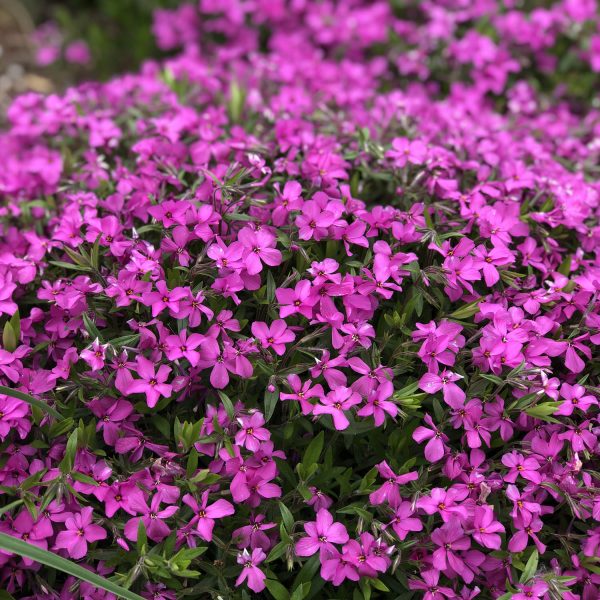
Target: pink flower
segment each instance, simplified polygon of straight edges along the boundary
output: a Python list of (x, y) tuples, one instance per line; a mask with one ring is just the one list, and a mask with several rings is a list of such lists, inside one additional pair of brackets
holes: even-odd
[(497, 532), (505, 532), (504, 526), (494, 519), (494, 511), (492, 507), (488, 505), (483, 505), (475, 507), (472, 534), (473, 538), (480, 544), (485, 547), (490, 549), (499, 550), (501, 546), (501, 539)]
[(97, 338), (88, 349), (86, 349), (81, 352), (80, 357), (89, 364), (93, 371), (101, 370), (104, 366), (104, 362), (107, 345), (105, 344), (101, 344)]
[(158, 543), (167, 537), (171, 531), (169, 527), (163, 520), (174, 515), (178, 511), (178, 506), (168, 506), (161, 510), (160, 507), (162, 500), (161, 494), (155, 494), (152, 499), (149, 507), (144, 500), (137, 497), (130, 503), (131, 508), (142, 516), (135, 517), (131, 519), (125, 524), (124, 533), (126, 538), (132, 541), (137, 541), (138, 531), (140, 520), (144, 524), (148, 538)]
[(504, 476), (504, 480), (513, 484), (519, 475), (524, 478), (536, 484), (541, 483), (542, 477), (539, 471), (540, 465), (536, 459), (531, 457), (527, 458), (515, 451), (502, 455), (502, 463), (510, 469), (508, 473)]
[(156, 318), (164, 309), (168, 309), (172, 316), (176, 316), (180, 309), (180, 301), (187, 296), (188, 291), (182, 287), (169, 290), (165, 281), (158, 281), (156, 284), (157, 291), (145, 294), (141, 299), (144, 304), (152, 307), (152, 316)]
[(396, 505), (401, 501), (399, 487), (411, 481), (416, 481), (418, 478), (418, 473), (414, 471), (400, 475), (396, 475), (385, 460), (376, 466), (380, 476), (387, 480), (378, 490), (371, 493), (369, 497), (371, 504), (376, 505), (382, 504), (386, 502), (391, 505)]
[(534, 517), (527, 526), (520, 518), (515, 518), (515, 526), (518, 530), (509, 541), (508, 546), (508, 550), (511, 552), (522, 552), (527, 546), (529, 537), (531, 537), (541, 555), (546, 551), (546, 547), (539, 539), (536, 534), (542, 529), (543, 525), (542, 521), (538, 517)]
[(558, 409), (554, 413), (554, 415), (569, 416), (573, 413), (576, 408), (585, 413), (591, 405), (597, 405), (598, 401), (591, 395), (585, 395), (586, 391), (584, 387), (580, 385), (571, 385), (567, 383), (563, 383), (560, 390), (560, 394), (564, 401)]
[(264, 263), (269, 266), (278, 266), (282, 261), (282, 256), (280, 251), (275, 249), (276, 239), (273, 235), (264, 230), (256, 231), (246, 227), (238, 231), (238, 239), (244, 247), (244, 253), (243, 260), (248, 274), (253, 275), (262, 271)]
[(425, 447), (424, 455), (427, 460), (432, 462), (436, 462), (442, 459), (446, 451), (446, 447), (445, 443), (449, 438), (435, 426), (431, 417), (426, 414), (424, 418), (429, 427), (420, 426), (415, 429), (412, 436), (415, 441), (419, 443), (429, 440)]
[(55, 549), (65, 549), (71, 558), (78, 559), (82, 558), (87, 554), (88, 548), (88, 544), (100, 540), (106, 539), (107, 535), (106, 531), (101, 527), (92, 523), (92, 519), (93, 507), (83, 507), (81, 511), (66, 519), (65, 522), (66, 531), (62, 531), (58, 533), (55, 544)]
[(334, 425), (337, 430), (344, 430), (351, 424), (345, 414), (347, 410), (361, 402), (360, 396), (349, 388), (343, 387), (338, 387), (324, 397), (319, 399), (320, 403), (315, 406), (312, 413), (316, 415), (324, 414), (328, 414), (332, 416)]
[(382, 426), (386, 418), (386, 414), (394, 418), (398, 415), (398, 408), (396, 404), (386, 399), (393, 395), (393, 383), (385, 379), (376, 389), (369, 392), (366, 400), (367, 404), (357, 412), (357, 415), (363, 417), (373, 415), (375, 425), (378, 427)]
[(315, 397), (320, 398), (324, 396), (323, 387), (319, 384), (312, 386), (312, 380), (307, 380), (306, 382), (302, 383), (298, 375), (292, 374), (287, 377), (288, 384), (292, 390), (293, 393), (280, 393), (280, 400), (294, 400), (299, 402), (303, 415), (307, 415), (311, 413), (313, 409), (313, 405), (308, 400)]
[(464, 579), (466, 583), (470, 583), (474, 577), (473, 573), (459, 553), (469, 549), (471, 544), (470, 539), (465, 535), (462, 527), (457, 519), (452, 519), (439, 528), (434, 530), (431, 535), (431, 541), (440, 547), (433, 552), (433, 566), (438, 569), (444, 571), (449, 568), (453, 570)]
[(237, 560), (238, 564), (243, 565), (242, 571), (236, 580), (236, 586), (241, 585), (245, 580), (250, 589), (256, 593), (260, 593), (265, 587), (265, 582), (266, 576), (261, 569), (257, 566), (265, 560), (266, 555), (261, 548), (254, 548), (250, 554), (246, 548), (238, 556)]
[(449, 405), (453, 407), (457, 407), (462, 405), (466, 398), (465, 392), (454, 382), (461, 380), (462, 377), (450, 371), (444, 370), (440, 374), (428, 373), (424, 374), (419, 381), (419, 388), (430, 394), (443, 390), (444, 401)]
[(226, 500), (220, 499), (207, 506), (209, 492), (205, 491), (202, 495), (200, 505), (192, 495), (186, 493), (181, 500), (194, 511), (194, 516), (190, 524), (195, 523), (201, 538), (208, 542), (212, 541), (212, 534), (215, 523), (215, 519), (234, 514), (235, 510), (232, 504)]
[(439, 586), (440, 571), (433, 569), (420, 572), (423, 580), (410, 579), (408, 583), (410, 590), (419, 590), (424, 591), (423, 600), (439, 600), (442, 595), (448, 598), (455, 598), (456, 596), (455, 592), (450, 587)]
[(200, 334), (194, 333), (188, 336), (188, 331), (184, 329), (177, 335), (170, 335), (165, 339), (166, 347), (165, 352), (169, 360), (175, 360), (181, 358), (186, 358), (192, 366), (196, 366), (200, 360), (200, 353), (194, 350), (203, 343), (205, 337)]
[(313, 292), (310, 281), (304, 280), (300, 280), (296, 285), (294, 289), (288, 288), (278, 288), (275, 292), (277, 300), (280, 306), (279, 310), (281, 319), (283, 319), (294, 314), (301, 314), (309, 319), (313, 317), (313, 307), (319, 300), (318, 296)]
[(132, 380), (128, 385), (126, 395), (131, 395), (137, 393), (142, 393), (146, 395), (147, 404), (151, 408), (155, 406), (161, 396), (168, 397), (172, 394), (172, 385), (165, 383), (172, 368), (165, 365), (160, 365), (156, 371), (154, 363), (139, 354), (136, 358), (137, 374), (141, 378)]
[(425, 163), (427, 156), (427, 147), (422, 141), (418, 140), (411, 141), (403, 137), (398, 138), (394, 138), (392, 142), (392, 149), (386, 152), (386, 157), (393, 159), (395, 167), (402, 168), (408, 163), (419, 165)]
[(311, 556), (319, 551), (321, 561), (334, 555), (336, 551), (334, 544), (344, 544), (350, 538), (344, 525), (333, 521), (332, 515), (325, 509), (321, 509), (317, 512), (316, 521), (304, 523), (304, 529), (307, 536), (300, 539), (296, 544), (295, 551), (298, 556)]
[(295, 337), (294, 333), (288, 328), (286, 322), (282, 319), (274, 320), (270, 327), (265, 322), (254, 322), (251, 327), (251, 332), (264, 349), (272, 348), (277, 355), (282, 356), (286, 350), (286, 344), (294, 341)]
[(260, 447), (262, 442), (270, 439), (270, 432), (265, 428), (261, 426), (265, 424), (264, 416), (258, 411), (247, 417), (238, 418), (241, 428), (237, 433), (235, 437), (236, 444), (244, 447), (252, 452), (256, 452)]
[(532, 584), (525, 585), (521, 584), (517, 584), (519, 591), (518, 593), (512, 595), (512, 600), (529, 600), (532, 598), (543, 598), (550, 588), (544, 580), (537, 580)]
[(423, 522), (417, 517), (413, 516), (415, 512), (410, 501), (403, 501), (396, 504), (392, 502), (391, 505), (394, 511), (394, 514), (391, 522), (384, 526), (386, 528), (390, 526), (402, 541), (407, 538), (408, 533), (422, 531), (423, 529)]

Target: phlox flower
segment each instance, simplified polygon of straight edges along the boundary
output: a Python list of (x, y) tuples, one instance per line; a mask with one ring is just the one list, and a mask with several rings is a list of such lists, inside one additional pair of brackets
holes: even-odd
[(62, 549), (66, 550), (70, 557), (76, 559), (84, 558), (88, 550), (88, 543), (106, 539), (107, 535), (106, 531), (101, 527), (92, 522), (92, 515), (93, 511), (92, 507), (83, 507), (80, 512), (73, 515), (65, 520), (65, 524), (66, 530), (58, 533), (55, 544), (55, 549)]
[(296, 542), (295, 551), (298, 556), (311, 556), (319, 551), (321, 561), (331, 557), (337, 552), (334, 544), (344, 544), (349, 540), (349, 536), (344, 525), (338, 522), (334, 522), (333, 517), (326, 509), (320, 509), (317, 513), (315, 522), (308, 522), (304, 524), (304, 529), (307, 535)]

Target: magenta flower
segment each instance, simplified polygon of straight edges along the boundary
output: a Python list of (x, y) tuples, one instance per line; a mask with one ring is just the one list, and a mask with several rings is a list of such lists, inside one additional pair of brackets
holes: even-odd
[(394, 503), (390, 503), (394, 511), (392, 521), (383, 527), (388, 528), (390, 525), (401, 541), (405, 540), (409, 533), (421, 531), (423, 530), (423, 522), (417, 517), (413, 516), (415, 512), (410, 501), (403, 501), (396, 504)]
[(149, 507), (145, 500), (141, 500), (136, 497), (130, 504), (133, 510), (141, 515), (128, 520), (125, 525), (124, 532), (126, 538), (132, 541), (137, 541), (138, 531), (140, 520), (144, 524), (148, 538), (158, 543), (164, 539), (170, 534), (171, 530), (164, 520), (174, 515), (178, 511), (178, 506), (168, 506), (161, 510), (159, 505), (163, 502), (160, 494), (154, 494)]
[(104, 366), (104, 362), (107, 345), (105, 344), (101, 344), (97, 338), (89, 348), (82, 351), (80, 355), (81, 359), (88, 363), (93, 371), (101, 370)]
[(542, 580), (537, 580), (532, 584), (525, 585), (521, 584), (516, 585), (520, 591), (512, 595), (512, 600), (528, 600), (532, 598), (541, 598), (545, 596), (549, 589), (548, 584)]
[(440, 571), (433, 569), (431, 570), (421, 571), (422, 580), (411, 579), (408, 581), (409, 589), (424, 591), (423, 600), (439, 600), (443, 596), (450, 598), (455, 598), (455, 592), (450, 587), (439, 586)]
[(504, 526), (494, 518), (494, 511), (492, 507), (488, 505), (483, 505), (475, 507), (473, 526), (471, 533), (474, 539), (483, 546), (490, 549), (499, 550), (501, 546), (501, 538), (498, 532), (505, 532)]
[(294, 341), (295, 337), (294, 333), (288, 328), (286, 322), (282, 319), (274, 320), (270, 327), (265, 322), (254, 322), (251, 327), (252, 334), (264, 349), (272, 348), (277, 355), (282, 356), (286, 350), (286, 344)]
[(466, 563), (463, 557), (458, 553), (469, 549), (471, 544), (470, 539), (466, 536), (458, 520), (452, 519), (439, 528), (434, 530), (431, 535), (431, 541), (439, 547), (433, 553), (433, 566), (438, 569), (444, 571), (449, 568), (462, 577), (466, 583), (470, 583), (474, 577), (473, 573)]
[(376, 466), (380, 476), (386, 480), (384, 484), (377, 490), (371, 493), (369, 497), (371, 504), (376, 505), (382, 504), (386, 502), (394, 507), (399, 503), (401, 499), (399, 487), (411, 481), (416, 481), (418, 478), (418, 473), (414, 471), (400, 475), (396, 475), (385, 460)]
[(316, 521), (304, 523), (304, 529), (307, 535), (296, 542), (295, 551), (298, 556), (311, 556), (319, 551), (321, 561), (334, 555), (336, 551), (334, 544), (345, 544), (349, 539), (347, 531), (344, 525), (333, 521), (333, 516), (325, 509), (321, 509), (317, 512)]
[(396, 404), (387, 400), (393, 393), (393, 385), (389, 380), (384, 380), (377, 388), (369, 392), (366, 399), (366, 405), (357, 411), (357, 415), (362, 417), (373, 416), (375, 425), (378, 427), (382, 426), (385, 421), (387, 414), (394, 419), (398, 413), (398, 408)]
[(270, 433), (266, 428), (262, 427), (265, 423), (263, 415), (259, 412), (255, 412), (249, 416), (238, 419), (241, 428), (237, 433), (235, 437), (236, 444), (244, 447), (252, 452), (256, 452), (260, 447), (262, 443), (270, 438)]
[(169, 360), (174, 360), (182, 358), (186, 358), (192, 366), (196, 366), (200, 360), (200, 353), (195, 349), (203, 343), (205, 337), (200, 334), (194, 333), (188, 336), (188, 332), (184, 329), (177, 335), (173, 335), (167, 336), (165, 341), (166, 345), (165, 352)]
[(180, 306), (181, 300), (187, 296), (188, 292), (183, 288), (175, 288), (171, 290), (168, 289), (166, 282), (159, 280), (156, 284), (157, 291), (147, 293), (140, 299), (144, 304), (152, 307), (152, 316), (156, 318), (163, 310), (168, 309), (171, 315), (176, 315), (180, 310)]
[(428, 373), (424, 374), (419, 381), (419, 388), (428, 393), (432, 394), (442, 390), (444, 401), (449, 405), (453, 407), (459, 407), (464, 403), (466, 396), (464, 392), (455, 382), (460, 380), (462, 377), (450, 371), (444, 370), (440, 374)]
[(141, 379), (134, 379), (128, 384), (126, 395), (131, 395), (137, 393), (145, 394), (148, 406), (152, 408), (156, 405), (161, 396), (168, 397), (172, 394), (172, 385), (165, 383), (172, 368), (165, 365), (160, 365), (156, 371), (153, 362), (140, 355), (136, 359), (137, 373)]
[(93, 511), (92, 507), (83, 507), (81, 511), (66, 519), (65, 524), (66, 530), (58, 533), (55, 544), (55, 549), (62, 549), (66, 550), (70, 557), (76, 559), (82, 558), (87, 554), (88, 548), (88, 543), (106, 539), (107, 535), (106, 531), (100, 526), (93, 524), (92, 519), (92, 515)]
[(277, 288), (275, 294), (280, 307), (279, 309), (281, 320), (294, 314), (301, 314), (309, 319), (313, 317), (313, 308), (319, 300), (318, 296), (314, 293), (310, 282), (306, 280), (301, 280), (296, 285), (294, 289), (288, 288)]
[(514, 256), (510, 250), (503, 245), (495, 246), (490, 250), (487, 250), (485, 246), (479, 245), (472, 253), (479, 259), (478, 266), (482, 269), (486, 285), (490, 287), (497, 283), (500, 279), (500, 275), (497, 267), (507, 265), (514, 262)]
[(328, 414), (332, 416), (334, 425), (337, 430), (343, 430), (348, 428), (350, 423), (345, 414), (347, 410), (361, 402), (360, 396), (349, 388), (343, 387), (338, 387), (323, 397), (319, 399), (320, 404), (316, 405), (313, 410), (314, 415)]
[(282, 256), (280, 251), (275, 248), (276, 242), (276, 238), (271, 234), (264, 230), (256, 231), (246, 227), (238, 232), (238, 239), (244, 247), (244, 252), (243, 261), (249, 275), (253, 275), (261, 272), (263, 268), (263, 263), (269, 266), (278, 266), (282, 261)]
[(304, 384), (296, 374), (290, 374), (287, 379), (289, 385), (293, 393), (280, 393), (280, 400), (294, 400), (299, 402), (303, 415), (307, 415), (311, 413), (313, 409), (313, 404), (308, 401), (311, 398), (322, 398), (324, 395), (323, 387), (319, 384), (312, 386), (312, 380), (307, 380)]
[(265, 582), (266, 576), (261, 569), (257, 566), (265, 560), (266, 555), (261, 548), (254, 548), (251, 553), (246, 549), (238, 555), (237, 562), (244, 567), (236, 580), (236, 586), (241, 585), (245, 580), (250, 589), (256, 593), (260, 593), (265, 587)]
[(514, 524), (517, 531), (509, 541), (508, 546), (508, 550), (511, 552), (522, 552), (527, 546), (530, 537), (533, 540), (539, 552), (542, 554), (546, 551), (546, 546), (541, 542), (536, 534), (541, 531), (543, 524), (541, 520), (537, 517), (533, 517), (527, 526), (524, 521), (519, 517), (514, 519)]
[(541, 483), (542, 477), (539, 471), (540, 465), (536, 459), (531, 457), (526, 458), (516, 451), (502, 455), (502, 463), (510, 469), (508, 473), (504, 476), (504, 480), (510, 483), (514, 483), (519, 475), (520, 476), (536, 484)]
[(430, 515), (439, 513), (443, 521), (447, 523), (458, 518), (465, 520), (469, 517), (469, 512), (465, 506), (459, 503), (465, 499), (467, 492), (456, 488), (450, 488), (447, 490), (443, 488), (433, 488), (428, 496), (423, 496), (417, 501), (416, 506)]
[(209, 492), (205, 491), (202, 495), (200, 505), (192, 495), (186, 493), (181, 500), (193, 510), (194, 516), (190, 524), (195, 524), (201, 538), (208, 542), (212, 541), (212, 534), (215, 523), (215, 519), (235, 514), (235, 510), (232, 504), (226, 500), (220, 499), (208, 505), (208, 500)]
[(563, 383), (560, 390), (560, 395), (564, 400), (559, 408), (554, 413), (554, 415), (571, 416), (575, 409), (578, 409), (585, 413), (592, 405), (596, 405), (599, 403), (593, 395), (586, 395), (586, 391), (584, 387), (576, 384), (572, 386), (567, 383)]
[(422, 164), (426, 161), (427, 155), (427, 147), (421, 140), (409, 140), (403, 137), (398, 138), (394, 138), (392, 142), (392, 149), (386, 152), (386, 157), (391, 158), (397, 168), (401, 168), (405, 167), (407, 163), (418, 165)]
[(424, 420), (429, 427), (420, 426), (415, 429), (412, 438), (418, 443), (422, 443), (426, 440), (429, 440), (425, 447), (424, 453), (427, 460), (432, 462), (436, 462), (442, 459), (446, 451), (446, 447), (445, 443), (449, 438), (435, 426), (431, 417), (426, 414)]
[(321, 567), (320, 574), (323, 580), (331, 582), (335, 586), (339, 586), (347, 579), (355, 582), (359, 581), (360, 577), (358, 570), (358, 560), (354, 553), (350, 552), (344, 547), (342, 554), (336, 549), (329, 555), (321, 560)]

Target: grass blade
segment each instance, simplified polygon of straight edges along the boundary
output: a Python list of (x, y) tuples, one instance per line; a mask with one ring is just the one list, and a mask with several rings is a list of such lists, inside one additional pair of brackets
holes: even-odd
[(0, 549), (28, 558), (52, 568), (87, 582), (97, 587), (114, 594), (126, 600), (144, 600), (142, 597), (94, 573), (71, 561), (61, 557), (49, 551), (41, 549), (22, 540), (8, 535), (4, 533), (0, 533)]

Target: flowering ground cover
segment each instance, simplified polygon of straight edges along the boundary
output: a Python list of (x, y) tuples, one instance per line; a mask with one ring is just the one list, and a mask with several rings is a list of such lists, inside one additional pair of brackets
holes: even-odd
[(445, 0), (422, 2), (271, 0), (202, 2), (156, 12), (153, 30), (165, 58), (104, 83), (85, 83), (57, 95), (21, 95), (8, 110), (9, 129), (0, 134), (0, 328), (0, 584), (5, 598), (48, 599), (247, 599), (541, 599), (593, 600), (600, 597), (600, 446), (599, 442), (600, 136), (600, 22), (595, 1), (565, 0), (537, 8), (509, 2)]

